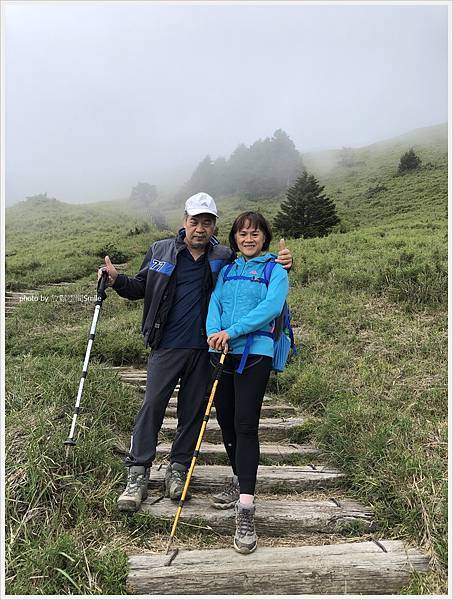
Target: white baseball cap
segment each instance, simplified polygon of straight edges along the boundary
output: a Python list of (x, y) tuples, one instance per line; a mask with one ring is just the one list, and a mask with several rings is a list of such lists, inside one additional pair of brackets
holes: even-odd
[(213, 198), (209, 194), (202, 192), (200, 192), (188, 198), (185, 203), (185, 210), (188, 215), (193, 216), (200, 214), (207, 213), (212, 214), (217, 217), (218, 217), (217, 207)]

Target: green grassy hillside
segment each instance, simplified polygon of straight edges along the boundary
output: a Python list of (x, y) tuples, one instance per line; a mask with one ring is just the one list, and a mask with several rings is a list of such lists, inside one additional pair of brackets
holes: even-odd
[[(448, 159), (448, 132), (446, 124), (417, 130), (396, 138), (353, 150), (350, 156), (352, 166), (342, 166), (338, 164), (343, 154), (343, 150), (304, 154), (303, 158), (306, 168), (316, 176), (326, 187), (326, 194), (336, 202), (338, 211), (343, 223), (342, 230), (364, 226), (385, 224), (393, 227), (411, 223), (416, 218), (433, 223), (445, 222), (446, 208), (447, 181), (445, 177)], [(422, 160), (422, 168), (414, 173), (401, 176), (396, 175), (400, 157), (412, 146)]]
[(127, 209), (123, 202), (106, 202), (83, 205), (72, 205), (53, 199), (43, 199), (24, 201), (6, 210), (6, 287), (10, 290), (21, 290), (35, 287), (50, 283), (73, 282), (93, 273), (93, 269), (103, 262), (103, 257), (107, 252), (114, 263), (123, 263), (131, 258), (144, 254), (153, 240), (171, 235), (171, 232), (159, 232), (148, 223), (140, 212)]
[[(325, 450), (328, 462), (345, 470), (352, 494), (375, 507), (380, 534), (418, 543), (432, 555), (432, 574), (414, 578), (405, 592), (422, 595), (447, 593), (447, 167), (445, 126), (416, 131), (406, 137), (356, 150), (354, 167), (337, 167), (338, 151), (303, 156), (305, 163), (336, 201), (343, 222), (338, 231), (323, 239), (287, 240), (295, 258), (289, 300), (294, 316), (299, 355), (281, 376), (271, 378), (271, 387), (299, 406), (310, 417), (294, 441), (311, 439)], [(62, 442), (67, 436), (93, 312), (93, 303), (77, 300), (77, 295), (94, 294), (97, 268), (106, 245), (129, 263), (128, 274), (135, 274), (151, 241), (167, 234), (153, 230), (134, 233), (145, 224), (118, 203), (76, 206), (51, 202), (33, 206), (26, 202), (7, 210), (7, 289), (24, 289), (42, 285), (48, 301), (21, 304), (6, 322), (6, 404), (7, 590), (9, 594), (125, 593), (126, 551), (163, 547), (169, 527), (158, 526), (149, 515), (124, 516), (117, 512), (115, 502), (123, 481), (123, 462), (112, 452), (115, 444), (127, 445), (140, 398), (101, 366), (144, 363), (147, 356), (140, 335), (142, 302), (126, 302), (110, 291), (102, 313), (82, 402), (78, 447), (66, 455)], [(224, 240), (233, 217), (244, 208), (258, 208), (271, 217), (278, 208), (278, 201), (246, 203), (240, 198), (221, 198), (220, 235)], [(396, 177), (399, 157), (411, 144), (425, 163), (419, 171)], [(181, 527), (181, 542), (216, 545), (214, 533)], [(69, 281), (70, 286), (45, 288), (46, 283)], [(379, 184), (388, 189), (369, 193)], [(179, 221), (179, 210), (174, 212), (175, 227)]]

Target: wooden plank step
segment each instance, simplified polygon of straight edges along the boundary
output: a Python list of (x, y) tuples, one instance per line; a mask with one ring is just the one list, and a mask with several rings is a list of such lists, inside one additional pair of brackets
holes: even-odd
[[(172, 405), (176, 406), (176, 401), (178, 396), (179, 388), (179, 384), (172, 393), (170, 400), (170, 406)], [(293, 405), (283, 404), (276, 404), (274, 407), (281, 406), (281, 410), (285, 410), (287, 407), (289, 411), (296, 410)], [(266, 395), (262, 398), (264, 403), (269, 403), (274, 402), (274, 399), (271, 397)], [(145, 393), (146, 389), (146, 385), (138, 385), (140, 392)]]
[[(310, 445), (279, 443), (274, 443), (260, 442), (260, 461), (265, 464), (288, 463), (300, 462), (303, 460), (312, 462), (321, 453), (318, 449)], [(228, 464), (226, 452), (222, 443), (216, 444), (203, 441), (197, 464)], [(169, 457), (171, 449), (171, 443), (163, 442), (157, 446), (156, 463), (163, 459)], [(116, 454), (127, 455), (128, 449), (120, 444), (116, 444), (113, 449)]]
[(63, 281), (59, 282), (48, 283), (43, 287), (59, 287), (72, 285), (75, 282), (70, 282)]
[(5, 299), (20, 299), (21, 297), (34, 296), (38, 295), (40, 292), (40, 290), (23, 290), (25, 291), (20, 291), (16, 292), (6, 291), (5, 294)]
[[(317, 489), (324, 489), (340, 485), (345, 475), (336, 469), (322, 465), (314, 466), (266, 466), (260, 465), (258, 469), (257, 482), (257, 493), (298, 492)], [(196, 492), (214, 493), (224, 488), (226, 478), (231, 477), (232, 471), (230, 466), (216, 465), (197, 465), (193, 473), (190, 485), (191, 491)], [(149, 485), (149, 489), (159, 491), (162, 487), (166, 468), (162, 468), (158, 471), (153, 469)]]
[[(277, 418), (264, 418), (260, 420), (259, 429), (260, 440), (267, 441), (279, 441), (286, 440), (292, 428), (303, 425), (305, 419), (298, 417), (292, 417), (287, 419)], [(216, 420), (217, 419), (210, 419), (207, 425), (204, 439), (209, 442), (218, 442), (222, 441), (221, 431)], [(161, 430), (162, 435), (174, 436), (176, 430), (177, 420), (173, 418), (165, 418)]]
[(109, 367), (112, 369), (116, 369), (121, 377), (126, 377), (134, 380), (146, 378), (147, 374), (147, 369), (139, 369), (128, 367)]
[[(279, 404), (269, 405), (264, 402), (261, 411), (261, 417), (276, 417), (283, 416), (287, 417), (292, 416), (296, 416), (297, 412), (296, 407), (291, 405)], [(175, 397), (172, 397), (165, 413), (167, 417), (176, 417), (176, 409), (177, 403)], [(215, 406), (213, 406), (211, 412), (211, 418), (215, 418), (216, 412)]]
[(429, 558), (417, 549), (407, 547), (399, 540), (380, 540), (385, 551), (372, 541), (318, 546), (286, 547), (258, 547), (253, 554), (246, 556), (238, 554), (232, 549), (180, 550), (170, 566), (163, 566), (169, 557), (165, 553), (133, 555), (128, 558), (129, 569), (127, 594), (172, 594), (197, 595), (202, 588), (204, 594), (215, 595), (262, 594), (293, 595), (312, 594), (317, 596), (329, 594), (336, 595), (354, 594), (369, 595), (396, 594), (408, 583), (412, 572), (428, 572)]
[(146, 373), (146, 369), (144, 368), (139, 368), (132, 366), (120, 366), (104, 365), (100, 368), (106, 368), (104, 369), (112, 370), (130, 372), (138, 372), (147, 374)]
[[(110, 367), (113, 369), (118, 369), (121, 379), (126, 383), (138, 386), (141, 392), (146, 392), (146, 370), (137, 375), (136, 372), (129, 371), (132, 375), (125, 371), (123, 367)], [(272, 416), (284, 414), (288, 416), (297, 414), (297, 410), (294, 406), (286, 404), (277, 404), (272, 407), (267, 407), (263, 406), (262, 416)], [(178, 383), (173, 392), (169, 406), (168, 416), (174, 416), (175, 412), (174, 407), (177, 405), (175, 401), (180, 387)], [(272, 398), (268, 396), (264, 396), (263, 401), (264, 403), (272, 401)], [(213, 415), (215, 411), (215, 408), (213, 408)]]
[[(265, 395), (263, 398), (263, 409), (265, 406), (269, 409), (273, 408), (274, 412), (281, 411), (275, 416), (280, 416), (281, 413), (288, 409), (288, 415), (283, 416), (288, 416), (293, 414), (296, 415), (297, 411), (295, 407), (291, 405), (281, 404), (271, 404), (275, 402), (273, 398)], [(172, 407), (177, 405), (177, 401), (179, 388), (177, 388), (172, 394), (169, 402), (169, 406)], [(141, 391), (145, 392), (146, 386), (140, 386)], [(212, 410), (215, 411), (215, 407), (213, 404)], [(215, 404), (215, 398), (214, 401)]]
[[(334, 533), (346, 533), (350, 531), (370, 531), (374, 529), (372, 509), (367, 508), (357, 502), (347, 499), (343, 499), (339, 501), (331, 499), (314, 500), (292, 499), (260, 499), (258, 495), (256, 501), (257, 506), (255, 520), (257, 534), (272, 537), (277, 537), (311, 532)], [(206, 496), (195, 496), (184, 505), (180, 521), (190, 523), (203, 522), (219, 533), (226, 534), (234, 534), (234, 510), (219, 510), (210, 506), (210, 499)], [(157, 517), (172, 521), (177, 507), (177, 503), (165, 498), (153, 504), (157, 496), (151, 496), (141, 505), (140, 512), (151, 514)]]

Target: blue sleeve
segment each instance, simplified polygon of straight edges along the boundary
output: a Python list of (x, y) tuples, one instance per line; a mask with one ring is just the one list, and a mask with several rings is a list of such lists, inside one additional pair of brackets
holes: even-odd
[(206, 322), (206, 332), (208, 336), (214, 333), (221, 331), (221, 313), (222, 315), (221, 297), (223, 285), (223, 273), (228, 265), (223, 267), (218, 276), (215, 288), (211, 295)]
[(265, 328), (274, 319), (280, 315), (289, 290), (288, 274), (282, 266), (277, 263), (273, 270), (267, 291), (266, 297), (252, 310), (246, 315), (241, 318), (226, 330), (231, 339)]

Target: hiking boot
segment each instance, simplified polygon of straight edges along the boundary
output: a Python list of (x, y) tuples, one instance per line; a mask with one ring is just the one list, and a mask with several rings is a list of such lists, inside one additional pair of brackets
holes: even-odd
[(220, 509), (224, 509), (233, 508), (239, 499), (240, 493), (238, 476), (234, 475), (226, 480), (224, 489), (220, 492), (212, 495), (211, 499), (211, 503), (214, 508)]
[(147, 498), (148, 494), (148, 482), (150, 469), (143, 466), (133, 466), (128, 468), (128, 474), (126, 487), (123, 493), (119, 497), (117, 501), (118, 510), (132, 512), (136, 512), (140, 507), (141, 502)]
[[(180, 500), (183, 492), (187, 474), (187, 470), (186, 466), (176, 462), (167, 466), (165, 477), (165, 490), (164, 495), (172, 500)], [(191, 499), (191, 494), (187, 491), (185, 500)]]
[(255, 530), (254, 518), (255, 514), (255, 504), (249, 505), (243, 505), (238, 501), (235, 506), (236, 520), (236, 532), (234, 538), (234, 549), (241, 554), (248, 554), (253, 552), (257, 546), (257, 538)]

